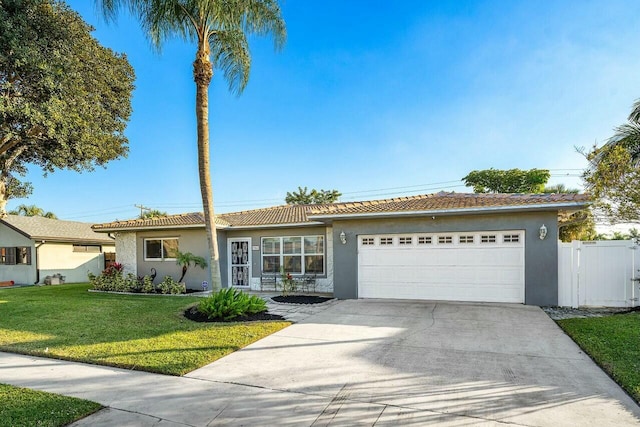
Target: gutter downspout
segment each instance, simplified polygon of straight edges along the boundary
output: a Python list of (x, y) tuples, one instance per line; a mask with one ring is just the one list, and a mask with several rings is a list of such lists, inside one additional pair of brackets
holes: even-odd
[(35, 245), (35, 254), (36, 276), (36, 280), (34, 284), (35, 285), (39, 284), (40, 279), (39, 258), (39, 253), (38, 249), (43, 245), (46, 243), (43, 239), (40, 243)]

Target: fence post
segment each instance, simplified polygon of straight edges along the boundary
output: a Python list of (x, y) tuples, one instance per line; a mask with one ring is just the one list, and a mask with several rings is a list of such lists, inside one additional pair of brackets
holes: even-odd
[(582, 297), (581, 293), (580, 284), (580, 269), (581, 265), (580, 260), (581, 247), (582, 245), (581, 241), (575, 240), (571, 242), (571, 308), (578, 308)]

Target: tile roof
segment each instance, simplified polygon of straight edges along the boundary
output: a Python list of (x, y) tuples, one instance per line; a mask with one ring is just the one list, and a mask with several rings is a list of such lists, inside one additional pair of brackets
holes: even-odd
[(568, 205), (575, 204), (584, 205), (588, 203), (590, 197), (585, 194), (554, 193), (550, 194), (519, 194), (467, 193), (440, 192), (440, 193), (388, 199), (357, 202), (339, 203), (319, 206), (311, 212), (310, 216), (383, 213), (421, 211), (458, 210), (472, 210), (505, 207), (531, 207), (541, 205)]
[(27, 236), (29, 238), (36, 240), (47, 240), (61, 242), (94, 243), (114, 243), (113, 239), (103, 234), (95, 232), (92, 228), (92, 224), (88, 223), (59, 220), (35, 216), (31, 217), (14, 215), (8, 215), (0, 220), (0, 223), (3, 223)]
[[(204, 226), (204, 214), (201, 212), (186, 213), (173, 215), (151, 219), (136, 219), (117, 221), (106, 223), (96, 224), (92, 227), (95, 230), (141, 229), (146, 228), (164, 228), (175, 227), (179, 228), (188, 227), (195, 227)], [(217, 216), (215, 220), (216, 225), (224, 227), (231, 225), (220, 216)]]
[(219, 215), (233, 227), (246, 226), (251, 226), (287, 224), (296, 224), (310, 222), (308, 218), (309, 213), (319, 207), (328, 205), (281, 205), (281, 206), (230, 213)]
[[(436, 194), (357, 202), (346, 202), (317, 205), (287, 205), (216, 215), (216, 225), (222, 228), (274, 226), (278, 225), (309, 224), (315, 223), (314, 218), (325, 218), (334, 215), (357, 215), (446, 210), (491, 210), (491, 208), (543, 208), (548, 205), (553, 208), (578, 208), (586, 206), (590, 196), (582, 194), (501, 194), (451, 193), (441, 192)], [(134, 229), (180, 227), (204, 227), (204, 218), (202, 213), (186, 213), (150, 220), (135, 219), (94, 225), (94, 230), (115, 231), (122, 229)]]

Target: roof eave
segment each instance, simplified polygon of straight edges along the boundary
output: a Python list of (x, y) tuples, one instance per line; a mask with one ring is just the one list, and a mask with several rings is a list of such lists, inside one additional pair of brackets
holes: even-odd
[(36, 242), (53, 243), (69, 243), (76, 244), (99, 245), (111, 245), (115, 244), (115, 239), (104, 240), (94, 239), (74, 238), (56, 237), (38, 236), (34, 236), (30, 238)]
[[(143, 226), (121, 227), (116, 227), (94, 228), (92, 229), (96, 232), (104, 233), (121, 232), (146, 231), (160, 230), (173, 229), (188, 229), (205, 228), (204, 222), (203, 224), (175, 225), (161, 225)], [(226, 225), (216, 225), (216, 229), (226, 229), (230, 227)]]
[(271, 224), (253, 225), (233, 226), (229, 226), (226, 230), (242, 230), (263, 229), (278, 228), (301, 227), (311, 227), (324, 226), (325, 224), (324, 222), (316, 221), (309, 221), (305, 222), (293, 223)]
[(486, 207), (447, 209), (438, 209), (415, 211), (400, 211), (380, 212), (358, 213), (332, 214), (320, 214), (316, 215), (312, 214), (308, 215), (308, 218), (322, 221), (337, 219), (356, 219), (396, 217), (401, 216), (406, 217), (417, 216), (440, 215), (475, 214), (510, 212), (541, 211), (568, 209), (580, 210), (586, 207), (591, 203), (587, 202), (571, 202), (569, 203), (539, 204), (531, 205), (504, 206)]

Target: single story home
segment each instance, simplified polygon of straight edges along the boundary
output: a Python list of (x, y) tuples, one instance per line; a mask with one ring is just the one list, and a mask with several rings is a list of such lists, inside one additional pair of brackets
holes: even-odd
[(99, 274), (105, 267), (105, 260), (115, 259), (115, 243), (113, 238), (106, 234), (93, 232), (90, 223), (66, 221), (35, 216), (31, 217), (14, 215), (8, 215), (0, 220), (0, 282), (12, 281), (18, 284), (33, 284), (44, 283), (45, 277), (57, 275), (64, 276), (67, 283), (78, 282), (86, 282), (88, 273)]
[[(579, 194), (472, 194), (442, 192), (433, 194), (379, 200), (315, 205), (289, 205), (216, 215), (216, 223), (223, 285), (259, 290), (263, 274), (283, 270), (293, 276), (315, 275), (316, 290), (331, 293), (338, 298), (389, 298), (522, 303), (536, 305), (556, 305), (558, 300), (558, 215), (583, 209), (589, 205), (588, 196)], [(171, 275), (176, 278), (180, 271), (172, 255), (173, 250), (188, 251), (206, 258), (208, 252), (203, 215), (199, 213), (189, 213), (148, 220), (139, 219), (94, 225), (94, 231), (115, 234), (117, 259), (129, 271), (137, 275), (149, 274), (153, 267), (160, 277)], [(200, 288), (209, 272), (196, 267), (189, 270), (185, 279), (189, 288)]]

